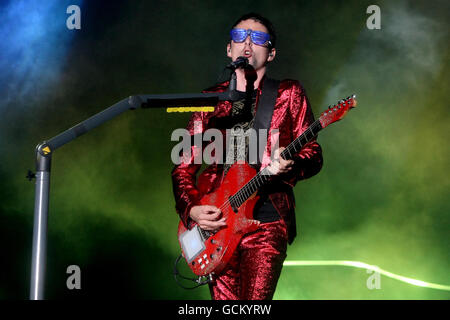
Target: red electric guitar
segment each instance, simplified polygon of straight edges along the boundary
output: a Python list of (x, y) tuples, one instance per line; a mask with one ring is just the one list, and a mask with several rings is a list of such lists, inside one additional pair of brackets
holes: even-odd
[[(227, 226), (214, 232), (203, 230), (196, 223), (191, 229), (187, 229), (181, 221), (178, 230), (178, 237), (183, 256), (194, 273), (199, 276), (204, 276), (214, 273), (218, 273), (225, 267), (244, 234), (254, 231), (258, 228), (258, 222), (253, 219), (253, 209), (259, 198), (256, 194), (258, 189), (268, 182), (269, 173), (264, 169), (257, 173), (255, 169), (246, 163), (242, 164), (235, 164), (231, 166), (220, 187), (215, 191), (204, 196), (199, 203), (203, 205), (214, 205), (220, 209), (227, 222)], [(284, 149), (281, 155), (284, 159), (289, 159), (318, 134), (318, 132), (330, 124), (342, 119), (349, 110), (356, 106), (356, 96), (352, 95), (344, 100), (339, 101), (336, 105), (331, 106), (321, 114), (320, 118)]]

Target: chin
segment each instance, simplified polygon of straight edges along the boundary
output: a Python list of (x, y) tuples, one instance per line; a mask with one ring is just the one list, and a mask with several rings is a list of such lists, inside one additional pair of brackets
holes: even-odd
[(254, 60), (252, 56), (249, 60), (249, 64), (255, 68), (256, 69), (259, 67), (257, 61)]

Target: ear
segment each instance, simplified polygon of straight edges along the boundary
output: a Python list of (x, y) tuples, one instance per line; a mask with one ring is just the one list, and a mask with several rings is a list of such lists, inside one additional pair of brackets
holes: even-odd
[(273, 48), (269, 51), (268, 59), (267, 57), (267, 62), (270, 62), (274, 60), (276, 55), (276, 50), (277, 49)]
[(231, 43), (230, 41), (227, 45), (226, 52), (226, 53), (229, 58), (232, 58), (231, 53)]

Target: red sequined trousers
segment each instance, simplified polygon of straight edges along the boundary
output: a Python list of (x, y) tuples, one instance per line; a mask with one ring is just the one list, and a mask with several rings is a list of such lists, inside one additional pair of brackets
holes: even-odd
[(288, 238), (286, 225), (282, 218), (278, 222), (262, 223), (257, 231), (248, 234), (243, 237), (226, 268), (218, 275), (214, 277), (214, 281), (210, 285), (210, 290), (212, 299), (217, 300), (269, 300), (273, 297), (286, 255), (287, 244)]

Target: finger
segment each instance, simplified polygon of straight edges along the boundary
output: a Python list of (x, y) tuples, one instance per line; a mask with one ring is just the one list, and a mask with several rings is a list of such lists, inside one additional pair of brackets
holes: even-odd
[(279, 173), (280, 167), (280, 163), (278, 162), (272, 162), (268, 167), (269, 172), (273, 175), (277, 175)]
[(205, 220), (201, 220), (199, 224), (200, 225), (202, 229), (209, 230), (213, 230), (217, 229), (221, 227), (225, 227), (227, 225), (226, 222), (222, 221), (217, 221), (217, 222)]
[(274, 153), (274, 158), (273, 156), (274, 161), (276, 161), (280, 159), (280, 152), (283, 150), (279, 150), (282, 148), (279, 148), (275, 150)]
[(199, 224), (200, 228), (204, 230), (211, 231), (215, 230), (216, 228), (210, 226), (205, 224)]
[(282, 171), (286, 170), (290, 170), (292, 167), (294, 163), (292, 160), (284, 160), (283, 162), (283, 159), (280, 163), (280, 167)]
[(292, 169), (288, 167), (285, 168), (281, 169), (280, 172), (281, 173), (283, 174), (288, 172)]
[(288, 171), (292, 169), (294, 167), (290, 164), (287, 164), (283, 166), (283, 170), (286, 171)]
[(218, 220), (220, 218), (221, 214), (221, 212), (218, 212), (214, 213), (210, 213), (202, 214), (200, 217), (201, 220), (214, 221)]
[(281, 153), (287, 148), (283, 147), (281, 147), (277, 150), (279, 150), (279, 156), (280, 160), (285, 160), (281, 155)]
[(294, 163), (294, 161), (292, 160), (286, 160), (282, 158), (281, 157), (280, 162), (281, 164), (286, 165), (293, 165)]
[(215, 206), (210, 205), (206, 205), (204, 206), (203, 207), (203, 212), (206, 213), (210, 213), (221, 212), (220, 209)]

